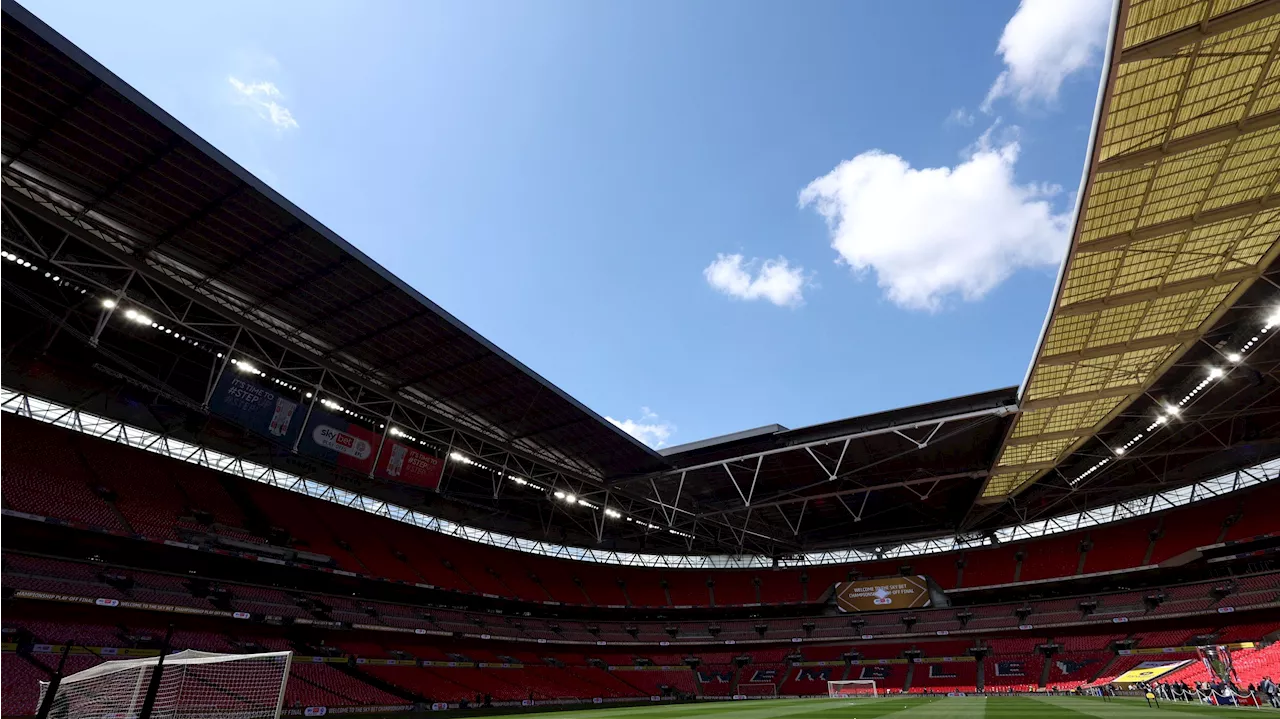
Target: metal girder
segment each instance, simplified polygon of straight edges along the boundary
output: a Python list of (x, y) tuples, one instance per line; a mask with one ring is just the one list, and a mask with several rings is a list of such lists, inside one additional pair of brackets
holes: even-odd
[(1106, 398), (1123, 397), (1139, 393), (1145, 390), (1145, 385), (1137, 384), (1135, 385), (1128, 385), (1087, 392), (1049, 397), (1038, 399), (1024, 400), (1021, 406), (1023, 413), (1033, 410)]
[[(805, 450), (816, 463), (827, 473), (829, 480), (835, 480), (839, 474), (840, 469), (849, 446), (851, 439), (847, 438), (843, 441), (841, 450), (833, 469), (828, 470), (826, 463), (814, 453), (811, 447), (805, 447)], [(941, 427), (941, 422), (934, 431), (935, 434), (937, 429)], [(930, 440), (934, 434), (931, 432)]]
[(1008, 445), (1031, 444), (1043, 441), (1049, 441), (1059, 439), (1068, 439), (1085, 436), (1092, 433), (1094, 427), (1090, 426), (1080, 428), (1032, 435), (1016, 438), (1008, 438), (1004, 444)]
[(204, 220), (228, 201), (249, 187), (245, 182), (237, 182), (230, 190), (209, 201), (179, 222), (175, 226), (156, 237), (144, 246), (135, 250), (135, 254), (146, 259), (154, 251), (166, 243)]
[[(720, 465), (740, 462), (782, 453), (804, 450), (869, 437), (915, 430), (928, 427), (935, 429), (941, 425), (972, 419), (1004, 416), (1018, 410), (1009, 404), (1000, 406), (938, 418), (856, 432), (739, 455), (731, 458), (712, 461), (665, 471), (655, 474), (619, 480), (615, 483), (623, 483), (651, 478), (673, 477), (682, 473), (715, 467)], [(917, 443), (916, 439), (910, 442)]]
[(95, 210), (98, 205), (116, 193), (143, 172), (152, 167), (168, 156), (179, 146), (178, 138), (174, 136), (160, 148), (128, 170), (101, 191), (96, 193), (87, 201), (83, 205), (73, 220), (74, 221)]
[[(289, 340), (309, 333), (315, 329), (322, 329), (330, 324), (335, 319), (358, 309), (363, 309), (366, 304), (383, 294), (396, 290), (395, 286), (388, 283), (349, 302), (335, 312), (323, 311), (316, 313), (313, 317), (309, 317), (302, 321), (301, 325), (292, 331), (287, 338)], [(334, 350), (330, 350), (330, 354), (334, 354)]]
[(1037, 362), (1038, 366), (1068, 365), (1080, 361), (1122, 354), (1128, 352), (1164, 346), (1171, 346), (1198, 339), (1200, 335), (1199, 331), (1192, 330), (1151, 336), (1127, 342), (1092, 347), (1072, 352), (1043, 356)]
[(1166, 236), (1254, 214), (1262, 211), (1280, 208), (1280, 194), (1270, 194), (1256, 200), (1250, 200), (1154, 224), (1080, 243), (1074, 250), (1078, 253), (1091, 253), (1108, 251), (1122, 248), (1134, 243)]
[[(327, 366), (322, 358), (308, 359), (306, 363), (289, 363), (260, 350), (261, 356), (256, 358), (263, 368), (287, 378), (299, 386), (316, 386), (315, 376), (296, 375), (298, 365), (319, 370), (321, 378), (331, 377), (335, 380), (344, 376), (347, 381), (368, 389), (371, 395), (365, 399), (350, 397), (341, 382), (318, 388), (338, 396), (347, 396), (346, 403), (374, 416), (384, 416), (387, 406), (400, 405), (398, 421), (414, 431), (425, 432), (431, 422), (440, 422), (442, 426), (468, 433), (477, 431), (458, 426), (434, 413), (420, 409), (410, 410), (402, 401), (389, 397), (384, 400), (377, 400), (386, 390), (367, 386), (366, 382), (334, 367)], [(138, 259), (120, 255), (91, 236), (86, 238), (84, 228), (63, 218), (48, 217), (49, 209), (15, 192), (6, 192), (5, 205), (13, 202), (35, 213), (41, 220), (60, 230), (68, 232), (118, 264), (122, 278), (128, 278), (131, 271), (145, 273), (157, 269), (148, 264), (137, 266)], [(233, 350), (224, 337), (209, 332), (200, 325), (189, 323), (164, 308), (131, 299), (128, 301), (157, 318), (165, 318), (165, 324), (184, 327), (184, 333), (229, 353)], [(75, 277), (87, 286), (94, 286), (111, 296), (116, 296), (120, 288), (106, 286), (96, 277), (56, 255), (45, 260), (60, 269), (64, 276)], [(242, 327), (249, 338), (257, 342), (260, 328), (237, 315), (228, 315), (228, 326)], [(198, 302), (201, 296), (191, 297), (189, 288), (171, 286), (174, 280), (153, 278), (168, 290)], [(285, 352), (303, 358), (307, 356), (306, 349), (281, 345)], [(205, 308), (213, 315), (223, 315), (227, 310), (216, 302)], [(507, 441), (475, 435), (478, 440), (503, 447)], [(534, 462), (547, 462), (533, 454), (504, 449), (526, 457)], [(267, 342), (278, 345), (282, 340), (267, 333)]]
[(270, 293), (265, 297), (258, 300), (247, 308), (246, 314), (255, 314), (271, 306), (277, 301), (287, 296), (301, 287), (312, 282), (322, 279), (343, 268), (351, 259), (349, 255), (344, 254), (337, 259), (323, 266), (314, 272), (305, 275)]
[(38, 131), (34, 133), (9, 156), (3, 162), (2, 167), (7, 169), (10, 165), (45, 139), (60, 124), (75, 111), (103, 84), (100, 78), (93, 77), (85, 87), (53, 117), (43, 122)]
[(1045, 462), (1028, 463), (1024, 464), (996, 466), (991, 473), (993, 477), (1005, 474), (1012, 474), (1027, 471), (1040, 471), (1052, 469), (1057, 465), (1057, 461), (1049, 461)]
[(1280, 110), (1272, 110), (1226, 125), (1202, 131), (1160, 144), (1160, 145), (1117, 155), (1098, 163), (1096, 171), (1100, 173), (1118, 172), (1133, 169), (1171, 157), (1280, 125)]
[(756, 465), (752, 474), (751, 483), (747, 492), (744, 493), (735, 476), (729, 463), (722, 464), (722, 466), (729, 477), (735, 489), (743, 501), (744, 506), (750, 507), (759, 475), (760, 470), (763, 460), (763, 455), (757, 457)]
[(331, 349), (326, 356), (337, 354), (350, 348), (364, 343), (390, 330), (416, 320), (429, 313), (428, 309), (424, 307), (405, 318), (385, 323)]
[(451, 363), (442, 368), (435, 369), (402, 381), (396, 389), (415, 385), (440, 375), (449, 373), (473, 364), (492, 358), (492, 354), (484, 353)]
[(919, 478), (869, 486), (852, 487), (840, 490), (810, 495), (789, 497), (758, 502), (739, 508), (721, 509), (697, 514), (698, 519), (705, 519), (744, 512), (748, 507), (756, 509), (775, 508), (796, 504), (806, 505), (812, 501), (836, 498), (862, 493), (868, 493), (899, 488), (908, 488), (928, 484), (932, 485), (945, 481), (965, 479), (985, 478), (989, 473), (985, 470), (971, 471)]
[[(290, 238), (303, 230), (305, 226), (301, 221), (295, 221), (278, 233), (263, 242), (257, 247), (241, 254), (229, 260), (210, 273), (196, 285), (195, 289), (200, 290), (215, 282), (238, 267), (254, 257), (260, 256), (280, 242)], [(81, 217), (84, 213), (80, 213), (75, 219)]]
[(1206, 39), (1267, 18), (1280, 12), (1280, 0), (1258, 0), (1251, 4), (1139, 44), (1121, 51), (1117, 59), (1119, 64), (1164, 57), (1174, 56), (1183, 48), (1200, 42)]
[[(1000, 416), (998, 410), (1015, 411), (1006, 406), (988, 411), (970, 413), (924, 422), (909, 428), (901, 426), (884, 428), (882, 432), (900, 435), (912, 445), (909, 449), (870, 461), (839, 474), (833, 475), (832, 470), (811, 451), (811, 446), (798, 445), (787, 448), (791, 450), (805, 449), (828, 477), (818, 482), (783, 490), (757, 501), (750, 495), (744, 495), (730, 471), (730, 476), (744, 501), (744, 507), (723, 508), (722, 504), (716, 508), (695, 513), (698, 518), (710, 518), (741, 512), (750, 507), (765, 507), (807, 502), (831, 494), (827, 491), (817, 495), (804, 494), (817, 487), (827, 485), (831, 482), (850, 477), (855, 473), (924, 449), (936, 437), (943, 426), (955, 423), (956, 418), (963, 416), (977, 423), (985, 422), (990, 416)], [(938, 477), (883, 483), (871, 486), (859, 485), (835, 492), (834, 496), (861, 491), (871, 491), (901, 487), (909, 488), (922, 483), (937, 483)], [(916, 429), (929, 426), (930, 432), (924, 440), (918, 440), (905, 434), (902, 429)], [(967, 478), (986, 475), (985, 470), (945, 475), (945, 479)], [(943, 437), (947, 439), (954, 434), (970, 430), (975, 424), (960, 425), (954, 432)], [(835, 443), (849, 439), (834, 438), (819, 443)], [(770, 452), (750, 455), (760, 461)], [(715, 464), (726, 466), (727, 461)], [(842, 447), (841, 460), (845, 456)]]
[(1066, 317), (1082, 315), (1122, 306), (1139, 303), (1170, 296), (1254, 279), (1265, 273), (1265, 267), (1260, 265), (1222, 272), (1205, 277), (1167, 283), (1157, 287), (1118, 294), (1102, 298), (1066, 304), (1057, 309), (1054, 317)]
[(549, 432), (555, 431), (589, 421), (590, 417), (581, 417), (523, 433), (512, 435), (511, 441), (518, 441)]

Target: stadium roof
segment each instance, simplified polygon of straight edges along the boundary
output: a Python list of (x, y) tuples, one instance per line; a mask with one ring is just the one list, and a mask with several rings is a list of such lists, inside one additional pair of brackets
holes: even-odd
[[(1071, 244), (1048, 320), (1019, 400), (1022, 413), (1012, 427), (979, 501), (998, 504), (1068, 464), (1073, 456), (1145, 395), (1219, 324), (1258, 279), (1272, 269), (1280, 249), (1280, 155), (1280, 1), (1218, 2), (1207, 0), (1124, 0), (1118, 2)], [(1064, 478), (1073, 485), (1081, 479), (1078, 473)]]
[[(191, 294), (213, 302), (241, 321), (335, 374), (505, 444), (601, 478), (635, 470), (660, 460), (652, 451), (492, 344), (243, 169), (17, 4), (6, 0), (3, 46), (3, 142), (5, 194), (17, 203), (42, 205), (104, 240), (112, 249)], [(250, 341), (236, 350), (258, 355)]]
[[(48, 324), (50, 336), (21, 336), (6, 322), (6, 384), (82, 410), (88, 395), (41, 377), (14, 376), (12, 343), (26, 343), (26, 354), (81, 373), (101, 413), (177, 441), (220, 449), (245, 462), (387, 502), (480, 532), (617, 551), (801, 557), (806, 553), (959, 536), (975, 542), (1003, 526), (1128, 502), (1266, 461), (1280, 454), (1280, 350), (1262, 328), (1280, 302), (1276, 291), (1280, 109), (1275, 106), (1280, 0), (1219, 4), (1189, 0), (1140, 0), (1119, 5), (1115, 28), (1124, 42), (1109, 52), (1072, 245), (1025, 385), (797, 429), (773, 425), (652, 452), (480, 337), (243, 170), (12, 1), (4, 0), (2, 84), (4, 243), (59, 274), (52, 280), (6, 275), (4, 306)], [(101, 365), (182, 407), (200, 409), (213, 376), (234, 356), (253, 363), (272, 379), (340, 403), (369, 420), (404, 428), (453, 461), (439, 500), (312, 465), (245, 437), (140, 417), (103, 382)], [(187, 337), (179, 345), (113, 321), (114, 307), (127, 303)], [(1167, 406), (1186, 397), (1184, 416), (1170, 421)], [(1226, 359), (1236, 351), (1249, 356), (1236, 366)]]

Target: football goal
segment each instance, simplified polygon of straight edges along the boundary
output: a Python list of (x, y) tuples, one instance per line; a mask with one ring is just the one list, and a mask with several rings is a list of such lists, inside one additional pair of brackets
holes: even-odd
[(844, 681), (828, 681), (829, 698), (851, 698), (878, 697), (876, 682), (872, 680), (846, 680)]
[[(292, 653), (222, 654), (189, 650), (165, 656), (151, 717), (169, 719), (278, 719), (283, 702)], [(142, 709), (159, 657), (146, 658), (108, 661), (62, 678), (53, 698), (49, 716), (69, 719), (77, 717), (138, 717)], [(41, 705), (51, 683), (40, 682)]]
[(748, 696), (777, 696), (777, 685), (770, 682), (741, 682), (738, 687), (738, 691), (741, 695)]

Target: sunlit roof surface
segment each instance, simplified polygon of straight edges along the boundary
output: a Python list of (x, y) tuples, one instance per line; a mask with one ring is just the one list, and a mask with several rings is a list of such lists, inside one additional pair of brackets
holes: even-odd
[(1134, 0), (1120, 5), (1077, 222), (1056, 299), (1021, 398), (1021, 410), (981, 496), (984, 502), (999, 501), (1026, 488), (1061, 462), (1137, 398), (1207, 331), (1278, 255), (1280, 230), (1280, 62), (1280, 3), (1270, 0)]

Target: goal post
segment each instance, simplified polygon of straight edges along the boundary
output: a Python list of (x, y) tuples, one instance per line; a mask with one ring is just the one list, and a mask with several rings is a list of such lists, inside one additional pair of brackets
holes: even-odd
[[(151, 716), (179, 719), (278, 719), (282, 708), (292, 655), (289, 651), (251, 654), (223, 654), (189, 650), (165, 656)], [(105, 662), (62, 678), (52, 702), (50, 717), (138, 717), (160, 657)], [(50, 683), (41, 681), (40, 700), (42, 704)]]
[(841, 681), (827, 681), (829, 698), (858, 698), (869, 697), (874, 698), (878, 696), (877, 686), (875, 680), (845, 680)]
[(739, 693), (745, 696), (770, 696), (774, 697), (778, 696), (778, 689), (777, 684), (770, 682), (740, 682), (738, 688)]

